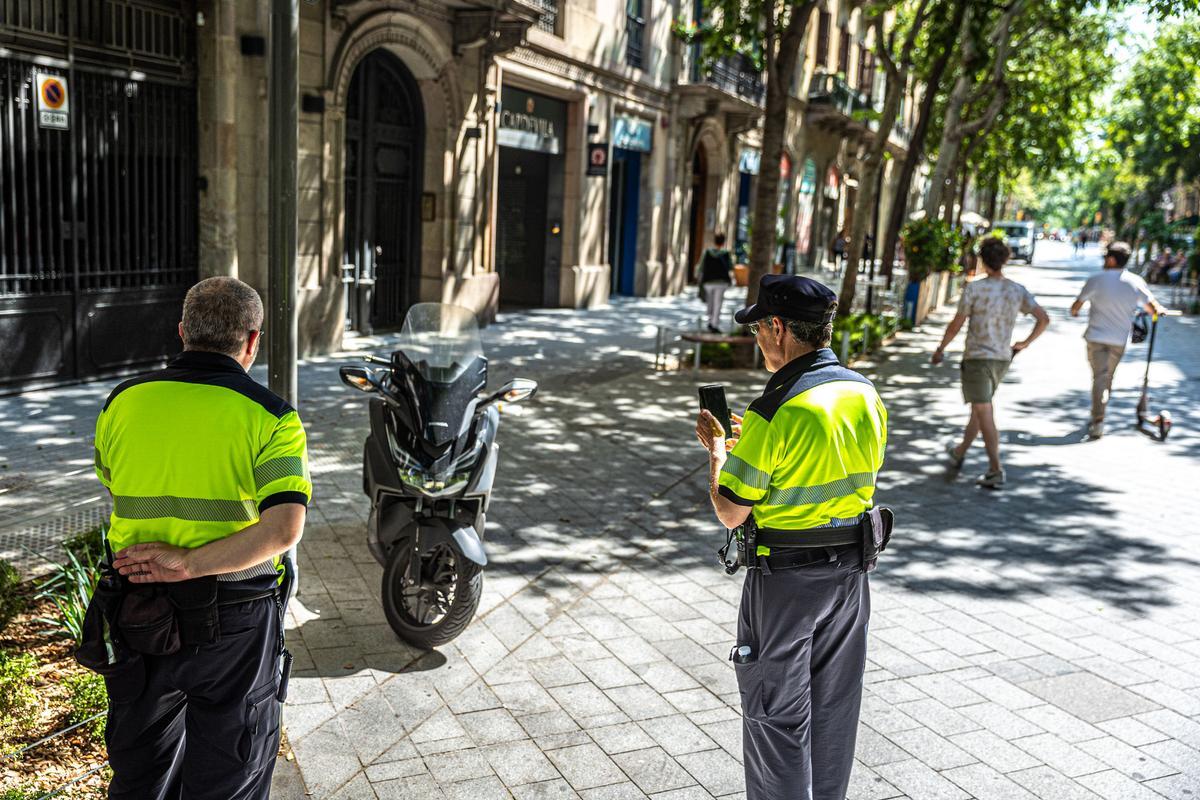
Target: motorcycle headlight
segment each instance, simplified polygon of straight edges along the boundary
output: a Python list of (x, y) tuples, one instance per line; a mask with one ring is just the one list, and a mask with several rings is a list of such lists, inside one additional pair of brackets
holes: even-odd
[(466, 485), (469, 478), (469, 473), (460, 473), (449, 475), (432, 475), (424, 471), (413, 469), (398, 469), (399, 476), (403, 483), (429, 497), (433, 498), (451, 495), (460, 492)]

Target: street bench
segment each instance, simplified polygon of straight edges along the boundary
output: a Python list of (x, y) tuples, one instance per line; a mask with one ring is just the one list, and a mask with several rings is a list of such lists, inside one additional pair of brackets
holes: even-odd
[(701, 352), (704, 344), (728, 344), (732, 346), (749, 345), (753, 347), (753, 365), (756, 369), (759, 365), (760, 352), (756, 344), (756, 338), (752, 336), (730, 335), (699, 331), (683, 331), (672, 337), (668, 333), (665, 328), (660, 328), (656, 353), (655, 365), (656, 369), (666, 367), (666, 351), (671, 341), (680, 341), (695, 344), (694, 351), (693, 370), (698, 372), (701, 366)]

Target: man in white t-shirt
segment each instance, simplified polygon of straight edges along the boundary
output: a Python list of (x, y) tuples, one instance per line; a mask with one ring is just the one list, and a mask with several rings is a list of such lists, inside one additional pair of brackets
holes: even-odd
[[(977, 435), (982, 434), (989, 461), (988, 471), (976, 481), (979, 486), (991, 489), (1002, 489), (1005, 483), (1005, 473), (1000, 463), (998, 430), (995, 424), (992, 404), (993, 396), (1007, 371), (1013, 357), (1032, 343), (1049, 325), (1049, 317), (1024, 286), (1005, 277), (1001, 271), (1012, 253), (1004, 241), (995, 237), (986, 237), (979, 247), (979, 258), (986, 268), (986, 277), (966, 284), (963, 289), (957, 314), (947, 327), (942, 341), (931, 358), (934, 365), (942, 363), (945, 349), (969, 319), (966, 345), (961, 368), (964, 401), (971, 405), (971, 415), (960, 444), (948, 446), (947, 451), (956, 470), (961, 468), (967, 451)], [(1021, 313), (1035, 317), (1035, 327), (1025, 339), (1013, 343), (1012, 338), (1017, 318)]]
[(1152, 313), (1163, 313), (1166, 309), (1158, 304), (1142, 278), (1124, 270), (1131, 254), (1131, 247), (1123, 242), (1113, 242), (1106, 250), (1103, 271), (1089, 278), (1071, 308), (1071, 316), (1078, 316), (1084, 304), (1091, 302), (1085, 336), (1088, 358), (1093, 374), (1091, 416), (1088, 433), (1093, 439), (1102, 436), (1104, 416), (1115, 369), (1121, 359), (1129, 339), (1132, 317), (1139, 308)]

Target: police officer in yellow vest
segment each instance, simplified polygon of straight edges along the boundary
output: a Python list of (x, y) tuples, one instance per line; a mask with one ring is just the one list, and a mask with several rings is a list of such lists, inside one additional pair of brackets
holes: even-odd
[(718, 518), (729, 530), (745, 524), (757, 525), (757, 547), (749, 554), (738, 623), (737, 642), (731, 653), (742, 699), (744, 762), (748, 800), (845, 800), (853, 761), (866, 655), (869, 591), (862, 543), (873, 518), (878, 529), (881, 510), (872, 510), (876, 476), (882, 464), (886, 440), (886, 411), (871, 382), (841, 365), (829, 347), (837, 296), (822, 284), (799, 276), (771, 275), (762, 278), (758, 302), (736, 313), (737, 322), (750, 325), (772, 377), (742, 418), (734, 417), (734, 439), (725, 441), (720, 424), (705, 410), (697, 421), (696, 434), (710, 454), (710, 495)]
[[(186, 294), (179, 331), (185, 348), (165, 369), (121, 383), (110, 395), (96, 424), (96, 473), (113, 497), (113, 511), (107, 537), (115, 558), (119, 598), (94, 627), (104, 646), (85, 640), (80, 654), (92, 647), (111, 696), (106, 738), (113, 774), (108, 797), (134, 800), (189, 799), (242, 800), (267, 799), (279, 740), (280, 709), (289, 658), (283, 648), (282, 556), (300, 539), (311, 494), (304, 430), (294, 409), (248, 376), (262, 337), (263, 306), (255, 290), (235, 278), (219, 277), (201, 281)], [(106, 580), (91, 604), (97, 606), (108, 589)]]

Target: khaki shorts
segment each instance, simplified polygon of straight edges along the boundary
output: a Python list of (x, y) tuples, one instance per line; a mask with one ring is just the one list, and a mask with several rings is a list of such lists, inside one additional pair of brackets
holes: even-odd
[(985, 359), (964, 359), (961, 365), (963, 398), (966, 403), (990, 403), (996, 390), (1006, 374), (1011, 362), (1007, 360)]

